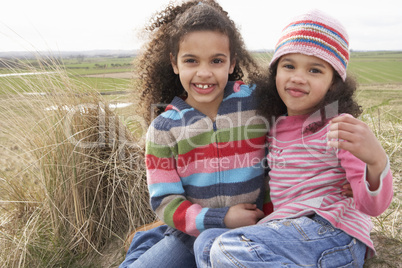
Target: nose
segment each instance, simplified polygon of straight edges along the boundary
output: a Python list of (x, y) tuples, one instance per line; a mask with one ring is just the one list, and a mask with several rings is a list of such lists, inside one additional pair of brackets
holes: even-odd
[(201, 64), (197, 70), (197, 74), (196, 75), (200, 77), (208, 77), (212, 76), (212, 73), (209, 66), (206, 64), (202, 64), (202, 66)]
[(303, 73), (301, 72), (303, 71), (296, 71), (298, 72), (294, 72), (291, 78), (291, 81), (298, 84), (305, 83), (306, 81), (306, 79)]

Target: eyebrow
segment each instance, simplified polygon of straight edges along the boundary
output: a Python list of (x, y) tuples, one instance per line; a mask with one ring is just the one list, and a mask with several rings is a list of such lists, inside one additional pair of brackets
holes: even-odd
[[(213, 55), (212, 54), (212, 58), (217, 57), (223, 57), (228, 58), (229, 56), (223, 53), (217, 53)], [(184, 54), (179, 57), (197, 57), (196, 55), (192, 54)]]
[(312, 66), (315, 66), (320, 67), (325, 69), (328, 68), (324, 65), (320, 63), (313, 63)]

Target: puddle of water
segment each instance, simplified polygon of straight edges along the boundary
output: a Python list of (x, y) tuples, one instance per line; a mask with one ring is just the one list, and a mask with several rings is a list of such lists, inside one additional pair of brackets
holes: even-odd
[(39, 75), (48, 74), (57, 73), (55, 72), (33, 72), (29, 73), (16, 73), (4, 74), (0, 74), (0, 77), (3, 77), (18, 76), (35, 75)]
[[(62, 106), (59, 107), (59, 106), (54, 105), (46, 108), (44, 109), (47, 111), (62, 110), (71, 111), (75, 109), (66, 105)], [(133, 105), (133, 103), (115, 103), (113, 104), (109, 104), (109, 108), (113, 110), (113, 109), (120, 108), (124, 108)], [(82, 112), (86, 107), (87, 106), (83, 105), (79, 107), (79, 110)], [(45, 94), (44, 92), (43, 94)]]
[(109, 108), (111, 109), (120, 108), (124, 108), (132, 105), (134, 103), (118, 103), (114, 104), (109, 104)]

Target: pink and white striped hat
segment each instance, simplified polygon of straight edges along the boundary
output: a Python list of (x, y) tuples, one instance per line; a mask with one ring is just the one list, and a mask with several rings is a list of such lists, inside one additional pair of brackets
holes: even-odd
[(318, 10), (313, 10), (295, 18), (283, 29), (282, 34), (275, 48), (274, 54), (269, 66), (272, 66), (282, 55), (293, 53), (299, 53), (320, 58), (331, 64), (345, 82), (346, 76), (346, 70), (349, 59), (349, 44), (347, 32), (339, 21)]

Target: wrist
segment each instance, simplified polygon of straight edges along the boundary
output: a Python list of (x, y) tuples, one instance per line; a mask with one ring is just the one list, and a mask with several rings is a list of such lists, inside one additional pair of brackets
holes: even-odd
[(372, 164), (367, 164), (366, 167), (366, 181), (368, 185), (369, 190), (371, 191), (375, 191), (379, 188), (381, 177), (383, 173), (387, 166), (388, 160), (388, 159), (385, 153), (385, 157), (382, 157), (381, 160), (376, 162)]

